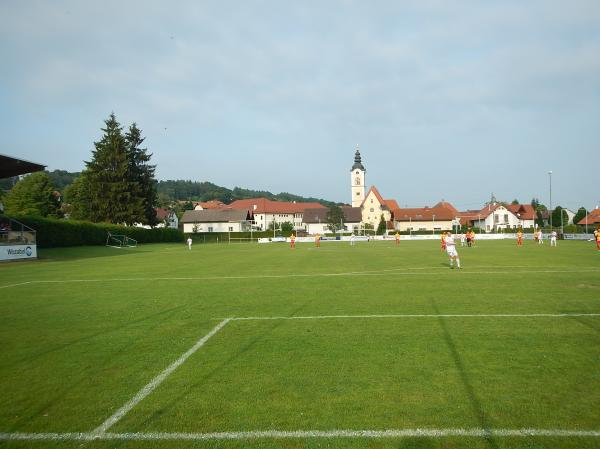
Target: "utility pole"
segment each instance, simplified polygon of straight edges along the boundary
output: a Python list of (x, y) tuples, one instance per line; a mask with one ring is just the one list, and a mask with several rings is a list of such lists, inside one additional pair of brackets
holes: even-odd
[(548, 171), (549, 177), (549, 183), (550, 203), (550, 224), (551, 230), (553, 226), (552, 219), (552, 171)]

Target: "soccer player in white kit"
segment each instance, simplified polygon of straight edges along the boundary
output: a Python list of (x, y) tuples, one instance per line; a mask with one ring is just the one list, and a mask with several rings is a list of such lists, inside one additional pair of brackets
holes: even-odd
[(454, 268), (454, 260), (456, 260), (457, 268), (460, 269), (460, 260), (458, 254), (456, 250), (454, 238), (451, 232), (448, 232), (445, 239), (447, 253), (450, 259), (450, 269)]
[(538, 244), (543, 244), (543, 234), (541, 228), (538, 232)]
[(192, 241), (191, 237), (188, 237), (187, 242), (186, 240), (188, 247), (188, 249), (191, 250), (192, 244), (193, 241)]
[(557, 246), (557, 232), (553, 230), (550, 236), (550, 245), (553, 246)]

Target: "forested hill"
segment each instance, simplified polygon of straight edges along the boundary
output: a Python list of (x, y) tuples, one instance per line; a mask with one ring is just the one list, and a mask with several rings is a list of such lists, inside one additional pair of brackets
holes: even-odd
[[(184, 200), (199, 201), (207, 201), (215, 199), (227, 203), (240, 199), (259, 197), (264, 197), (272, 200), (283, 201), (310, 202), (318, 202), (324, 205), (329, 206), (337, 203), (318, 198), (304, 197), (285, 192), (274, 194), (268, 191), (253, 190), (237, 187), (230, 189), (208, 182), (202, 182), (187, 180), (162, 180), (157, 182), (157, 189), (159, 196), (159, 201), (163, 206), (170, 201)], [(52, 171), (47, 171), (55, 187), (59, 191), (64, 192), (65, 187), (72, 183), (75, 178), (81, 174), (78, 172), (68, 172), (64, 170), (56, 170)], [(12, 183), (7, 183), (6, 190), (10, 189)]]
[(161, 199), (182, 200), (208, 201), (214, 199), (227, 203), (240, 199), (262, 197), (278, 201), (315, 202), (328, 206), (337, 203), (318, 198), (308, 197), (304, 197), (285, 192), (274, 194), (268, 191), (254, 190), (237, 187), (230, 189), (208, 182), (201, 182), (186, 180), (169, 180), (165, 181), (158, 181), (157, 190)]

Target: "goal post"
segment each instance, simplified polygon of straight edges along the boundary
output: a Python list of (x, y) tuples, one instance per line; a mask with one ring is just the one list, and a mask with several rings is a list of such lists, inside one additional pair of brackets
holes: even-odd
[(117, 248), (133, 247), (137, 247), (137, 240), (136, 240), (125, 235), (113, 234), (109, 232), (108, 233), (106, 242), (106, 246)]

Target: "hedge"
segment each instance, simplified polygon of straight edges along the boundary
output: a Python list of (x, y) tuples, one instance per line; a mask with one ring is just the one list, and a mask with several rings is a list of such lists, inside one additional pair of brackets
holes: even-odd
[(105, 245), (108, 233), (125, 235), (136, 240), (140, 243), (181, 242), (185, 239), (181, 231), (171, 228), (155, 228), (149, 229), (101, 223), (95, 223), (82, 221), (46, 218), (34, 216), (14, 216), (13, 218), (23, 223), (27, 226), (37, 231), (36, 238), (38, 246), (43, 248), (88, 245)]

